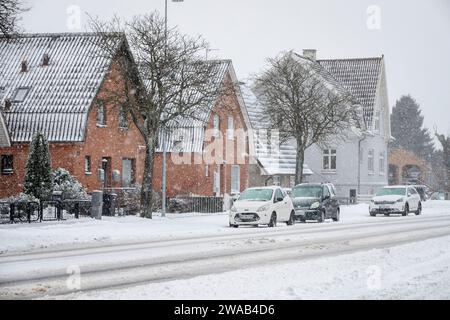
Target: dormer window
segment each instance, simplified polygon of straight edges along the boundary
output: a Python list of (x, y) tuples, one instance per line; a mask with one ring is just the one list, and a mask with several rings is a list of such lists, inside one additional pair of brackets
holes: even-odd
[(18, 88), (15, 93), (13, 98), (13, 102), (18, 103), (23, 102), (28, 94), (30, 89), (31, 88), (25, 87), (20, 87), (22, 88)]

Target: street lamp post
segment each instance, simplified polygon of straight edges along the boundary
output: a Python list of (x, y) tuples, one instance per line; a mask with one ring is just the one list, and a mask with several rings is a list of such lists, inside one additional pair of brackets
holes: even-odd
[[(166, 160), (167, 156), (166, 143), (166, 130), (164, 129), (162, 130), (163, 134), (163, 152), (162, 175), (162, 203), (161, 216), (165, 218), (166, 212), (166, 183), (167, 167)], [(168, 0), (165, 0), (165, 16), (164, 20), (165, 24), (164, 37), (164, 44), (165, 56), (167, 53), (167, 46), (168, 24)], [(172, 0), (172, 2), (182, 2), (185, 0)]]

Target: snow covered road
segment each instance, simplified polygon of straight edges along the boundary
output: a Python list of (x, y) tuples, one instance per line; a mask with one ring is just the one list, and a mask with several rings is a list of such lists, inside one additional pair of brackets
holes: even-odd
[[(13, 251), (10, 245), (6, 254), (0, 255), (0, 298), (46, 298), (70, 294), (65, 298), (104, 297), (122, 297), (121, 292), (127, 292), (127, 297), (136, 297), (145, 292), (144, 298), (153, 296), (153, 288), (158, 291), (158, 286), (172, 284), (178, 286), (180, 281), (195, 281), (204, 277), (209, 277), (206, 287), (229, 274), (229, 281), (240, 279), (245, 275), (250, 277), (256, 268), (263, 268), (262, 274), (270, 273), (274, 279), (286, 273), (274, 271), (295, 264), (317, 264), (319, 260), (342, 259), (363, 253), (370, 256), (374, 251), (406, 244), (410, 246), (427, 241), (442, 241), (446, 246), (434, 246), (442, 251), (438, 265), (450, 266), (450, 208), (449, 203), (428, 203), (423, 216), (393, 217), (368, 217), (365, 205), (343, 208), (343, 221), (338, 223), (312, 224), (299, 224), (293, 227), (281, 226), (274, 229), (264, 228), (248, 228), (232, 229), (226, 227), (227, 215), (185, 217), (184, 224), (189, 226), (193, 222), (198, 223), (202, 220), (214, 219), (218, 226), (210, 221), (201, 228), (191, 230), (180, 228), (170, 234), (163, 232), (149, 236), (147, 240), (130, 241), (132, 238), (99, 243), (70, 245), (64, 241), (60, 249), (53, 246), (44, 250), (23, 252), (24, 247), (19, 244)], [(245, 290), (226, 297), (233, 299), (244, 298), (258, 298), (260, 294), (256, 288), (252, 291)], [(333, 267), (331, 273), (342, 272), (341, 265), (331, 266), (325, 261), (314, 273), (318, 274)], [(195, 296), (188, 297), (182, 291), (175, 293), (170, 290), (169, 297), (188, 298), (199, 298)], [(81, 292), (69, 294), (79, 289), (72, 284), (79, 270)], [(210, 298), (224, 294), (221, 281), (215, 286), (216, 291)], [(293, 279), (285, 284), (294, 290), (300, 289), (293, 273)], [(275, 294), (268, 294), (265, 298), (280, 298)], [(7, 226), (1, 226), (2, 235)], [(378, 264), (389, 258), (385, 256)], [(449, 272), (443, 272), (447, 279)], [(113, 235), (118, 230), (110, 230)], [(430, 252), (422, 252), (425, 257)], [(53, 225), (56, 230), (61, 226)], [(368, 266), (359, 266), (365, 270)], [(142, 285), (148, 288), (142, 291)], [(75, 276), (68, 274), (75, 272)]]

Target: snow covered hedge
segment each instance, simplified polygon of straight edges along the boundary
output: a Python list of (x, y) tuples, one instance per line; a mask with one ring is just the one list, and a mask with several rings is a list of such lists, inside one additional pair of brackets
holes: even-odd
[(87, 200), (89, 199), (89, 197), (85, 190), (79, 181), (73, 176), (64, 168), (57, 168), (52, 171), (53, 191), (61, 191), (64, 200), (68, 199)]

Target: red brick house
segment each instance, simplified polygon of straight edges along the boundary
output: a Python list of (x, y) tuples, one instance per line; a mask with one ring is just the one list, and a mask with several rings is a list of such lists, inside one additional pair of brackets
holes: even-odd
[[(122, 112), (120, 102), (112, 105), (105, 96), (113, 88), (119, 90), (124, 82), (123, 74), (114, 60), (101, 57), (96, 50), (100, 49), (95, 43), (101, 39), (93, 34), (56, 34), (26, 35), (11, 41), (0, 38), (0, 118), (0, 199), (21, 192), (29, 146), (32, 136), (40, 129), (49, 140), (53, 168), (60, 167), (67, 169), (90, 191), (103, 188), (97, 169), (103, 168), (106, 173), (106, 186), (112, 188), (129, 187), (142, 181), (144, 158), (144, 142), (139, 132), (130, 119)], [(174, 165), (172, 160), (178, 141), (170, 134), (167, 145), (169, 150), (167, 184), (169, 197), (179, 194), (211, 195), (231, 192), (231, 183), (241, 191), (247, 184), (248, 159), (238, 167), (231, 163), (214, 165), (201, 164)], [(208, 142), (205, 138), (205, 130), (218, 124), (219, 129), (225, 136), (228, 124), (247, 130), (249, 123), (244, 104), (238, 89), (233, 94), (212, 103), (203, 123), (185, 123), (182, 127), (194, 133), (191, 138), (192, 143), (183, 149), (183, 156), (190, 154), (193, 158), (202, 154)], [(217, 83), (237, 82), (231, 61), (223, 61), (222, 79)], [(161, 184), (161, 154), (158, 153), (155, 163), (154, 189), (159, 191)], [(214, 191), (214, 181), (218, 187)]]
[[(213, 102), (202, 115), (198, 121), (187, 120), (177, 125), (166, 139), (166, 148), (169, 152), (167, 159), (167, 188), (168, 196), (183, 195), (194, 195), (209, 196), (238, 193), (248, 187), (249, 142), (245, 139), (247, 132), (251, 127), (248, 115), (231, 60), (214, 61), (220, 65), (220, 71), (217, 75), (220, 84), (232, 89), (229, 93)], [(158, 191), (161, 187), (162, 165), (163, 135), (160, 133), (160, 140), (154, 167), (154, 188)], [(215, 141), (219, 141), (219, 146), (213, 156), (209, 158), (208, 149)], [(173, 158), (176, 156), (180, 157), (179, 151), (188, 164), (175, 164)], [(244, 132), (245, 136), (239, 135)]]

